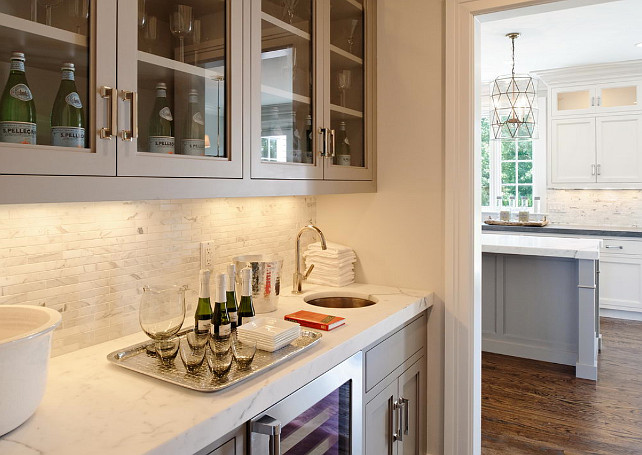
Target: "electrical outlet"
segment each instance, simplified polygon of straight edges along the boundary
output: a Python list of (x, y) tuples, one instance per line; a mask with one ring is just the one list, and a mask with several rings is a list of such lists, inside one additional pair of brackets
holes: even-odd
[(207, 241), (205, 242), (201, 242), (201, 269), (211, 269), (213, 265), (214, 259), (214, 241)]

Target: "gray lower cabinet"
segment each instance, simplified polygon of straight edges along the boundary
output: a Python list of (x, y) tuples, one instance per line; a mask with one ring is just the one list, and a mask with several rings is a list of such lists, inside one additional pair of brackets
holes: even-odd
[(426, 372), (425, 355), (426, 333), (426, 313), (422, 315), (366, 350), (366, 381), (364, 419), (365, 452), (369, 455), (418, 455), (424, 453), (426, 445), (424, 428), (426, 411)]
[(220, 438), (194, 454), (195, 455), (242, 455), (246, 454), (247, 447), (246, 444), (246, 426), (242, 424), (242, 426)]

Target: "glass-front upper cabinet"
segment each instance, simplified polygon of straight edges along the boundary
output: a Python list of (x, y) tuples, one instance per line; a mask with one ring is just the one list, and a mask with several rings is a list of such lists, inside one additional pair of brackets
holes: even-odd
[(241, 28), (242, 2), (231, 0), (119, 0), (118, 23), (119, 136), (118, 141), (118, 175), (176, 177), (207, 177), (242, 178), (242, 98), (242, 33)]
[(0, 102), (0, 174), (67, 175), (116, 175), (115, 141), (111, 140), (115, 127), (111, 122), (110, 110), (112, 90), (116, 81), (116, 54), (115, 43), (116, 1), (76, 0), (5, 0), (0, 3), (0, 82), (3, 86)]
[(367, 64), (373, 50), (367, 43), (372, 28), (367, 10), (370, 1), (354, 0), (249, 0), (251, 31), (251, 141), (251, 177), (256, 178), (371, 180), (373, 175), (371, 128), (367, 127), (369, 104), (373, 99), (367, 89), (373, 86)]

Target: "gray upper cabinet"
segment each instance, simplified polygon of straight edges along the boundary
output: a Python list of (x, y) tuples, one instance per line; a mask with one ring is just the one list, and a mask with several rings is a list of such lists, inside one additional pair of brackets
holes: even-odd
[(367, 0), (329, 0), (289, 2), (274, 0), (250, 0), (251, 46), (251, 126), (249, 130), (251, 149), (251, 178), (350, 180), (372, 180), (374, 173), (374, 123), (372, 106), (374, 95), (374, 6), (374, 2)]

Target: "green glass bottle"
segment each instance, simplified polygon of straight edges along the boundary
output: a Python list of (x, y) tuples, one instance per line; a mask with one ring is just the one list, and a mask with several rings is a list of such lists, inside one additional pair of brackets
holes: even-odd
[(241, 279), (242, 283), (241, 292), (241, 297), (238, 314), (238, 324), (239, 326), (254, 319), (255, 315), (252, 299), (251, 285), (252, 279), (252, 270), (248, 267), (241, 270)]
[(13, 51), (10, 61), (10, 73), (4, 90), (0, 99), (0, 142), (28, 144), (36, 144), (36, 111), (32, 93), (28, 85), (25, 74), (25, 57), (23, 53)]
[(187, 114), (186, 112), (185, 127), (183, 132), (182, 149), (182, 154), (187, 155), (204, 156), (205, 152), (204, 118), (200, 109), (198, 95), (198, 90), (192, 89), (189, 93)]
[(216, 278), (216, 293), (214, 310), (212, 316), (211, 334), (213, 338), (224, 338), (231, 335), (231, 323), (226, 306), (227, 275), (223, 274), (218, 274)]
[(165, 83), (158, 83), (156, 86), (156, 97), (154, 107), (153, 107), (149, 123), (149, 153), (175, 154), (175, 140), (174, 133), (173, 118), (167, 98), (167, 87)]
[(312, 116), (307, 114), (306, 121), (306, 128), (305, 133), (306, 147), (305, 152), (303, 157), (304, 163), (309, 163), (309, 164), (313, 163), (313, 138), (314, 136), (312, 128)]
[(226, 306), (230, 320), (231, 324), (231, 329), (235, 330), (238, 324), (238, 307), (235, 289), (236, 279), (236, 268), (234, 263), (232, 263), (227, 265), (227, 273), (228, 277), (227, 281), (226, 298)]
[(210, 297), (210, 270), (200, 270), (199, 276), (200, 286), (199, 297), (195, 314), (195, 320), (194, 331), (200, 334), (209, 333), (212, 319), (212, 311)]
[(75, 65), (72, 63), (63, 63), (61, 70), (61, 83), (53, 105), (51, 116), (51, 144), (55, 146), (81, 148), (85, 147), (85, 119), (83, 106), (75, 84)]
[(344, 166), (351, 166), (351, 150), (349, 141), (347, 135), (346, 129), (346, 125), (345, 121), (341, 121), (339, 125), (339, 129), (336, 140), (337, 151), (336, 164)]

